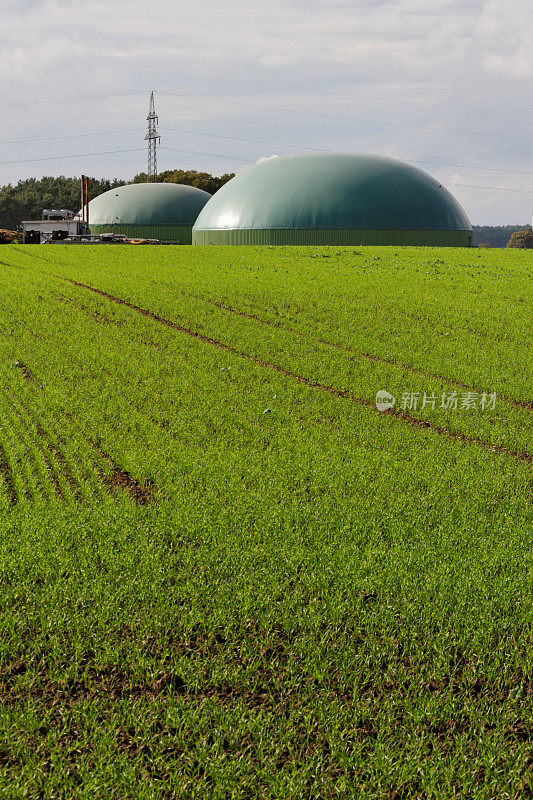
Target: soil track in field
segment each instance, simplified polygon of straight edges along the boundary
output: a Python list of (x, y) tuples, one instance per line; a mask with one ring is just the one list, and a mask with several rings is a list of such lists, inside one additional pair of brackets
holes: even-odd
[[(83, 492), (72, 470), (71, 466), (59, 445), (65, 446), (67, 442), (56, 432), (56, 438), (59, 444), (52, 440), (50, 433), (43, 428), (39, 420), (28, 406), (18, 398), (17, 402), (33, 424), (35, 432), (44, 445), (45, 450), (39, 449), (48, 467), (50, 483), (55, 493), (62, 501), (65, 497), (50, 457), (55, 457), (76, 501), (83, 502)], [(142, 505), (152, 501), (152, 485), (148, 482), (141, 484), (127, 472), (114, 462), (112, 458), (90, 439), (84, 437), (101, 458), (105, 459), (111, 465), (111, 473), (106, 474), (101, 465), (94, 465), (99, 473), (103, 484), (110, 492), (115, 492), (118, 487), (123, 488), (134, 502)], [(0, 445), (0, 472), (4, 478), (4, 482), (10, 495), (10, 502), (15, 503), (17, 499), (14, 489), (11, 471)], [(12, 405), (16, 401), (11, 397)]]
[[(54, 466), (49, 456), (41, 450), (42, 457), (47, 468), (48, 476), (51, 485), (55, 493), (59, 500), (65, 501), (65, 497), (58, 478), (54, 470)], [(37, 466), (35, 461), (32, 457), (32, 461), (36, 474), (37, 472)]]
[(2, 476), (4, 485), (7, 493), (10, 505), (16, 505), (18, 501), (17, 493), (16, 493), (13, 475), (11, 468), (7, 459), (7, 455), (0, 444), (0, 472)]
[(108, 487), (112, 490), (119, 487), (125, 490), (133, 501), (140, 505), (145, 505), (153, 500), (150, 484), (145, 483), (141, 484), (129, 473), (121, 468), (117, 465), (113, 465), (113, 470), (106, 480)]
[(74, 497), (78, 501), (82, 501), (83, 497), (81, 489), (76, 480), (72, 471), (71, 467), (62, 451), (59, 448), (49, 437), (47, 433), (43, 428), (39, 426), (37, 432), (43, 439), (49, 452), (53, 455), (59, 463), (66, 480)]
[[(27, 417), (31, 420), (37, 434), (49, 453), (55, 457), (75, 499), (80, 502), (83, 498), (81, 489), (72, 471), (70, 464), (58, 445), (52, 439), (50, 435), (42, 426), (39, 420), (32, 409), (19, 396), (15, 399), (10, 393), (9, 395), (12, 406), (18, 405), (25, 413)], [(43, 456), (47, 462), (50, 470), (50, 478), (57, 496), (64, 500), (64, 494), (54, 472), (54, 466), (43, 452)], [(61, 444), (65, 447), (65, 442), (56, 432), (56, 437)], [(37, 379), (31, 373), (31, 381), (38, 383)]]
[[(20, 400), (16, 401), (11, 397), (11, 406), (21, 422), (23, 429), (30, 438), (30, 443), (23, 438), (24, 445), (27, 453), (27, 461), (32, 465), (32, 470), (39, 487), (45, 492), (51, 488), (59, 500), (64, 501), (65, 497), (57, 474), (55, 468), (51, 454), (52, 452), (48, 446), (45, 450), (39, 446), (39, 442), (35, 437), (35, 432), (40, 439), (46, 439), (46, 435), (32, 414), (28, 409)], [(43, 460), (43, 464), (48, 478), (49, 486), (40, 473), (36, 456), (31, 449), (31, 444), (33, 444)], [(33, 430), (31, 430), (19, 411), (15, 411), (16, 402), (33, 424)], [(29, 501), (33, 501), (33, 497), (30, 493)]]
[(102, 480), (111, 491), (115, 491), (118, 488), (124, 489), (128, 494), (132, 501), (140, 505), (144, 505), (153, 502), (153, 483), (146, 479), (142, 484), (128, 472), (119, 466), (98, 444), (85, 435), (87, 441), (111, 467), (111, 473), (105, 474), (100, 466)]
[[(344, 345), (326, 340), (301, 332), (277, 322), (263, 319), (259, 315), (253, 314), (227, 306), (217, 301), (184, 292), (180, 292), (185, 296), (210, 304), (222, 310), (280, 329), (326, 346), (336, 348), (374, 362), (386, 364), (404, 369), (409, 372), (442, 381), (451, 385), (471, 391), (489, 394), (493, 393), (478, 387), (416, 367), (394, 360), (359, 351)], [(56, 278), (93, 291), (116, 302), (127, 305), (141, 313), (151, 316), (164, 324), (170, 323), (136, 306), (106, 293), (62, 276), (54, 275)], [(519, 409), (533, 412), (533, 403), (523, 402), (498, 394), (499, 400), (510, 404)], [(402, 313), (418, 321), (426, 322), (428, 319), (407, 311)], [(33, 255), (48, 264), (54, 263), (60, 266), (59, 262), (50, 260), (40, 255)], [(488, 337), (484, 334), (468, 327), (466, 330), (478, 336)], [(517, 302), (526, 302), (521, 297)], [(502, 341), (501, 337), (497, 337), (495, 341)], [(13, 246), (13, 250), (23, 251)], [(196, 335), (191, 330), (191, 335)]]
[[(421, 368), (412, 366), (399, 361), (378, 356), (353, 349), (348, 346), (333, 342), (302, 332), (278, 322), (264, 319), (257, 315), (227, 306), (217, 301), (183, 292), (186, 297), (210, 304), (220, 309), (258, 322), (262, 324), (277, 328), (317, 343), (343, 351), (374, 362), (386, 364), (404, 369), (410, 372), (441, 381), (457, 387), (480, 393), (492, 394), (487, 391), (452, 378), (445, 377)], [(520, 409), (533, 411), (533, 404), (525, 403), (498, 394), (499, 400), (509, 403)]]
[(37, 382), (37, 380), (30, 368), (24, 363), (16, 360), (15, 365), (22, 373), (25, 379), (30, 382)]
[[(310, 388), (314, 388), (340, 398), (347, 399), (377, 412), (374, 401), (359, 397), (345, 390), (340, 390), (309, 379), (275, 364), (263, 360), (255, 356), (238, 350), (232, 346), (166, 319), (152, 312), (102, 290), (61, 276), (55, 275), (59, 279), (85, 289), (131, 309), (142, 315), (198, 340), (238, 356), (251, 362), (289, 377)], [(520, 462), (532, 463), (533, 455), (523, 451), (519, 451), (499, 445), (436, 425), (430, 422), (415, 418), (403, 411), (392, 409), (380, 413), (390, 416), (414, 427), (429, 429), (450, 439), (470, 444), (476, 444), (488, 450), (508, 455)]]

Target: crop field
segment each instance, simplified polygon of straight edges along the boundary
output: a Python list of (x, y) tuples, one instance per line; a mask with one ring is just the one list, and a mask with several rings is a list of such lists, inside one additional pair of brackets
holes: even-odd
[[(0, 798), (154, 800), (221, 798), (362, 798), (370, 800), (533, 798), (533, 541), (532, 252), (436, 248), (72, 247), (0, 246)], [(395, 397), (395, 405), (381, 412), (374, 401), (380, 389)]]

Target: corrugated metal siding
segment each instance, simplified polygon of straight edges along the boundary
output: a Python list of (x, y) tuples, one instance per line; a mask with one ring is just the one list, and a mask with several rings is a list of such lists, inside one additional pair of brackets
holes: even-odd
[(472, 230), (350, 230), (316, 229), (312, 230), (282, 229), (246, 230), (241, 229), (219, 230), (194, 230), (192, 236), (192, 243), (196, 245), (351, 245), (441, 246), (468, 247), (472, 246)]
[(177, 244), (191, 244), (192, 240), (192, 226), (160, 225), (152, 225), (148, 226), (140, 225), (126, 225), (122, 224), (110, 225), (94, 225), (90, 224), (91, 234), (110, 233), (123, 234), (129, 238), (141, 238), (158, 239), (163, 242)]

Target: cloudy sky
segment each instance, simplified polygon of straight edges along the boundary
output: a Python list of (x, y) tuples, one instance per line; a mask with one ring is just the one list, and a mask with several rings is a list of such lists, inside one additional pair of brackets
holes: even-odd
[[(269, 6), (237, 0), (205, 0), (201, 3), (165, 0), (0, 0), (1, 19), (0, 126), (0, 185), (33, 176), (67, 174), (129, 178), (146, 168), (144, 130), (149, 90), (155, 90), (162, 137), (158, 169), (180, 167), (219, 173), (242, 170), (260, 158), (297, 152), (305, 148), (380, 153), (415, 162), (445, 183), (461, 202), (474, 224), (523, 224), (531, 221), (533, 202), (533, 11), (530, 0), (442, 0), (270, 0)], [(72, 102), (47, 102), (67, 98)]]

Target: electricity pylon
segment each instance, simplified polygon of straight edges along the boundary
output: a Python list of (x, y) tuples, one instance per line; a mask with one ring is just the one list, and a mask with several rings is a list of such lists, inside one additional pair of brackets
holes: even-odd
[(148, 124), (148, 132), (144, 139), (148, 141), (148, 176), (150, 180), (155, 180), (157, 177), (157, 144), (160, 143), (160, 137), (157, 132), (156, 125), (159, 121), (155, 111), (154, 93), (152, 91), (150, 99), (149, 113), (147, 118)]

